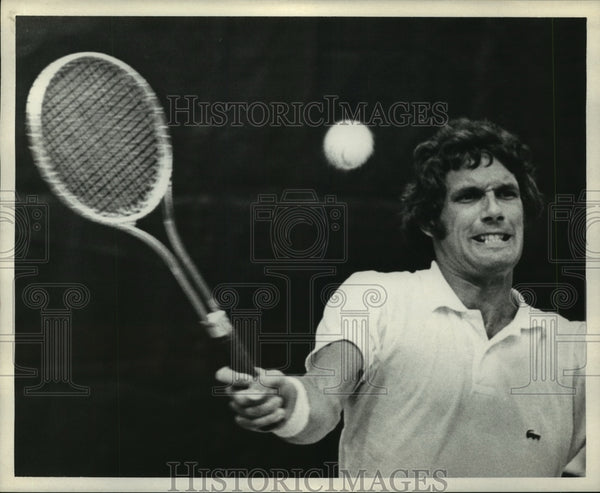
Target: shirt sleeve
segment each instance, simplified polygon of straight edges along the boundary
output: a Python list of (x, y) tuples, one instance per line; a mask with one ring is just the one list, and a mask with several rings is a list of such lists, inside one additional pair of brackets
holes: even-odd
[(361, 352), (363, 359), (363, 366), (362, 371), (363, 379), (376, 360), (379, 351), (382, 331), (386, 329), (386, 304), (389, 299), (388, 289), (385, 282), (385, 275), (372, 271), (354, 273), (338, 288), (334, 291), (325, 307), (323, 317), (317, 328), (315, 339), (315, 346), (304, 362), (308, 373), (315, 368), (315, 355), (322, 348), (334, 342), (345, 340), (355, 345)]

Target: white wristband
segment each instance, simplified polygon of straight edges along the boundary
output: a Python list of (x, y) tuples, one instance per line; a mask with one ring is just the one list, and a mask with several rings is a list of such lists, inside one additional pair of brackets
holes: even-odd
[(302, 431), (308, 423), (309, 419), (310, 409), (307, 392), (301, 381), (293, 377), (289, 377), (296, 389), (297, 395), (295, 405), (290, 416), (283, 426), (273, 431), (277, 436), (284, 438), (293, 437)]

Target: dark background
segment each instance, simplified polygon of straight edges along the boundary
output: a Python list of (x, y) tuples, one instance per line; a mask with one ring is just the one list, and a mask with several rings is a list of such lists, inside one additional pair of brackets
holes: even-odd
[[(27, 368), (41, 368), (41, 344), (17, 344), (15, 451), (16, 476), (168, 476), (167, 461), (194, 461), (204, 468), (323, 468), (326, 461), (336, 461), (339, 429), (317, 445), (299, 447), (286, 444), (270, 434), (252, 434), (235, 427), (225, 399), (211, 397), (214, 371), (224, 362), (224, 354), (199, 330), (194, 314), (166, 267), (146, 246), (120, 232), (84, 220), (57, 202), (41, 179), (28, 149), (24, 120), (26, 96), (38, 72), (57, 58), (77, 51), (99, 51), (115, 56), (135, 68), (151, 85), (166, 109), (169, 95), (197, 95), (200, 101), (320, 102), (326, 94), (352, 104), (381, 102), (384, 108), (396, 101), (447, 102), (449, 117), (488, 118), (519, 135), (532, 149), (539, 171), (539, 185), (550, 204), (557, 193), (578, 196), (585, 187), (585, 19), (248, 18), (143, 18), (17, 17), (16, 185), (21, 201), (29, 194), (48, 205), (48, 244), (39, 231), (27, 238), (29, 260), (48, 256), (49, 262), (17, 261), (17, 270), (35, 264), (37, 273), (16, 280), (16, 330), (21, 335), (40, 333), (40, 311), (23, 305), (21, 294), (30, 283), (81, 283), (92, 293), (86, 307), (72, 312), (72, 372), (74, 383), (90, 388), (88, 397), (24, 396), (24, 388), (37, 384), (39, 377), (23, 375)], [(209, 283), (271, 283), (281, 292), (281, 302), (264, 311), (255, 341), (280, 342), (259, 345), (260, 365), (300, 373), (324, 304), (320, 294), (326, 284), (343, 281), (352, 271), (370, 269), (385, 271), (427, 267), (429, 251), (425, 246), (403, 244), (397, 226), (398, 195), (410, 174), (412, 149), (436, 130), (432, 127), (374, 127), (375, 154), (363, 167), (345, 174), (328, 166), (321, 150), (326, 127), (179, 126), (170, 127), (175, 161), (173, 180), (176, 214), (184, 242)], [(279, 267), (280, 277), (264, 269), (272, 265), (252, 262), (252, 205), (262, 193), (281, 193), (290, 189), (313, 189), (321, 202), (327, 193), (346, 207), (347, 258), (343, 263), (306, 261), (295, 272)], [(552, 285), (571, 284), (580, 295), (559, 311), (571, 319), (585, 318), (584, 279), (562, 273), (561, 264), (549, 260), (548, 245), (551, 240), (554, 258), (569, 259), (567, 224), (548, 221), (548, 208), (541, 220), (530, 224), (523, 259), (515, 274), (515, 283), (537, 283), (537, 307), (552, 310)], [(296, 232), (299, 241), (310, 241), (311, 228)], [(285, 345), (291, 334), (300, 341), (287, 351)], [(310, 277), (331, 268), (309, 288)], [(255, 232), (263, 242), (267, 231), (262, 224)], [(149, 229), (160, 224), (150, 218)]]

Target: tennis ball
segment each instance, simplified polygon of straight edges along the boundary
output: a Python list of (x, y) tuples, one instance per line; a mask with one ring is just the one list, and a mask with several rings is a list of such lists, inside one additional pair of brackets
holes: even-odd
[(347, 120), (342, 120), (331, 126), (325, 135), (323, 148), (326, 157), (330, 164), (339, 169), (346, 170), (354, 169), (364, 164), (373, 153), (374, 145), (373, 135), (368, 127), (359, 121)]

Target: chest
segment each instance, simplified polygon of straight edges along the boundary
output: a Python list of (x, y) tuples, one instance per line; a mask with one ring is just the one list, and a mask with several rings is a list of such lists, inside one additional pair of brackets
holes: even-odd
[(429, 428), (448, 425), (448, 429), (467, 436), (486, 436), (509, 443), (523, 443), (524, 447), (547, 447), (558, 451), (569, 440), (571, 429), (573, 388), (556, 377), (561, 370), (549, 360), (541, 364), (544, 357), (543, 351), (550, 343), (540, 331), (518, 331), (488, 341), (480, 316), (460, 317), (442, 313), (433, 313), (419, 321), (419, 326), (405, 326), (401, 332), (390, 332), (382, 342), (380, 367), (385, 372), (376, 372), (378, 385), (387, 389), (391, 400), (400, 405), (403, 414), (424, 420)]

